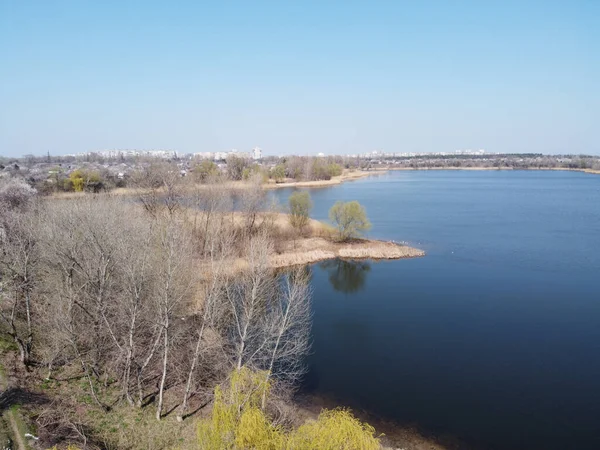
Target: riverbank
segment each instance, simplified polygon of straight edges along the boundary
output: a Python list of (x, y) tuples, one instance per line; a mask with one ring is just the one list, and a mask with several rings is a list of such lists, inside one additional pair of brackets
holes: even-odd
[[(358, 408), (352, 408), (353, 414), (362, 421), (367, 423), (375, 429), (381, 445), (381, 450), (394, 450), (398, 449), (409, 450), (455, 450), (467, 448), (463, 444), (450, 437), (441, 439), (425, 434), (414, 425), (405, 425), (382, 419)], [(333, 400), (323, 396), (307, 394), (298, 394), (294, 400), (294, 405), (297, 409), (297, 417), (298, 425), (310, 420), (315, 420), (323, 409), (335, 409), (341, 404), (341, 400)]]
[(329, 180), (305, 181), (288, 181), (280, 183), (277, 183), (271, 180), (264, 184), (265, 189), (272, 189), (296, 187), (326, 187), (340, 184), (347, 181), (352, 181), (379, 174), (385, 173), (385, 170), (372, 170), (368, 171), (355, 171), (343, 173), (342, 175), (333, 177)]
[[(336, 258), (357, 260), (361, 259), (380, 260), (387, 260), (425, 257), (425, 251), (400, 243), (371, 239), (356, 239), (345, 242), (338, 242), (333, 238), (331, 226), (311, 218), (303, 233), (299, 234), (289, 223), (289, 215), (282, 213), (265, 213), (258, 216), (256, 220), (257, 226), (261, 226), (267, 221), (272, 230), (275, 244), (270, 257), (270, 264), (272, 268), (278, 269), (315, 263)], [(247, 266), (247, 261), (243, 258), (236, 258), (229, 266), (232, 272), (244, 271)], [(242, 213), (234, 213), (234, 221), (241, 225), (243, 218)]]
[(322, 237), (309, 237), (286, 242), (284, 250), (271, 256), (271, 265), (275, 268), (283, 268), (298, 265), (304, 265), (337, 258), (346, 259), (361, 259), (384, 260), (422, 257), (426, 255), (424, 251), (404, 245), (391, 242), (363, 239), (359, 239), (344, 243), (333, 242)]

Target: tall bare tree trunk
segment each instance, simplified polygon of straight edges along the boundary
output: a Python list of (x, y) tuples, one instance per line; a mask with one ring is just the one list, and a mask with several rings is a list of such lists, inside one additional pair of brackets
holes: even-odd
[(187, 404), (189, 397), (190, 392), (193, 378), (193, 374), (199, 358), (201, 343), (206, 321), (204, 317), (202, 326), (200, 330), (196, 345), (195, 350), (193, 357), (186, 384), (183, 401), (180, 411), (181, 412), (177, 415), (177, 419), (180, 423), (182, 421), (187, 409)]
[(156, 416), (157, 420), (160, 420), (162, 415), (163, 400), (165, 383), (167, 374), (168, 355), (169, 347), (169, 343), (168, 328), (169, 324), (167, 315), (165, 324), (164, 335), (164, 344), (163, 361), (162, 374), (159, 389), (158, 398), (158, 402)]

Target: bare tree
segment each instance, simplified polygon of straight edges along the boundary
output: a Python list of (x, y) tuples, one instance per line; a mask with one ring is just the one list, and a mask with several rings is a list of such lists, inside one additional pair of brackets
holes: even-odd
[(232, 322), (230, 336), (233, 348), (232, 356), (235, 369), (240, 369), (243, 365), (260, 366), (259, 360), (264, 357), (264, 352), (269, 336), (268, 323), (266, 314), (267, 304), (273, 300), (276, 293), (275, 280), (270, 269), (268, 259), (272, 246), (267, 236), (263, 233), (255, 236), (250, 239), (247, 253), (248, 269), (234, 281), (228, 284), (225, 289), (232, 316)]
[[(154, 355), (160, 339), (161, 330), (154, 319), (152, 297), (152, 292), (154, 284), (153, 249), (153, 222), (149, 221), (130, 220), (131, 229), (122, 231), (130, 231), (120, 235), (119, 250), (118, 256), (119, 260), (122, 285), (122, 299), (116, 306), (124, 327), (121, 338), (123, 342), (122, 346), (126, 354), (122, 375), (123, 393), (129, 404), (141, 406), (143, 398), (143, 390), (142, 383), (144, 372)], [(134, 402), (130, 387), (133, 370), (135, 374), (137, 383), (137, 401)]]
[(265, 205), (265, 193), (262, 187), (262, 181), (260, 175), (257, 175), (251, 178), (247, 186), (241, 191), (239, 201), (240, 205), (239, 206), (244, 218), (245, 230), (248, 235), (252, 235), (260, 212), (262, 211)]
[[(309, 339), (311, 324), (311, 291), (309, 283), (309, 273), (307, 268), (302, 267), (294, 269), (282, 277), (282, 288), (278, 300), (273, 306), (270, 315), (271, 325), (268, 329), (272, 331), (269, 341), (269, 358), (265, 383), (269, 382), (274, 373), (280, 381), (292, 386), (296, 384), (305, 371), (303, 362), (310, 348)], [(266, 399), (266, 390), (261, 402), (264, 410)]]
[[(205, 255), (215, 234), (220, 234), (222, 230), (226, 227), (225, 218), (225, 213), (233, 211), (233, 203), (232, 192), (223, 182), (222, 178), (218, 176), (210, 177), (208, 184), (202, 186), (198, 186), (193, 190), (192, 199), (192, 205), (194, 213), (193, 230), (202, 239), (201, 249), (201, 253)], [(202, 223), (198, 224), (198, 216), (201, 215)]]
[(190, 237), (176, 222), (172, 217), (164, 220), (160, 225), (156, 268), (157, 266), (156, 279), (155, 298), (158, 321), (162, 330), (162, 366), (159, 386), (156, 416), (157, 420), (161, 419), (164, 400), (164, 393), (167, 376), (171, 338), (171, 330), (175, 316), (179, 313), (192, 293), (193, 281), (191, 266), (192, 260), (190, 249)]
[(138, 191), (138, 198), (140, 202), (151, 215), (156, 216), (161, 210), (165, 209), (171, 215), (178, 211), (181, 206), (182, 191), (181, 180), (178, 168), (175, 165), (166, 163), (154, 163), (144, 167), (140, 170), (134, 173), (131, 178), (131, 183)]
[[(39, 211), (20, 212), (7, 208), (0, 219), (0, 317), (4, 323), (7, 334), (12, 338), (19, 348), (21, 362), (29, 371), (33, 341), (32, 310), (32, 298), (37, 287), (39, 267), (39, 242), (37, 230), (38, 226), (37, 222)], [(22, 208), (24, 204), (20, 201), (7, 203), (12, 208)]]
[(203, 302), (199, 312), (201, 315), (198, 326), (197, 337), (191, 364), (188, 373), (182, 404), (177, 417), (178, 421), (182, 421), (186, 413), (194, 375), (202, 348), (205, 330), (209, 327), (218, 328), (220, 319), (225, 315), (222, 292), (227, 281), (227, 269), (232, 256), (233, 242), (234, 237), (232, 233), (228, 233), (226, 228), (221, 233), (210, 235), (208, 252), (209, 258), (205, 269), (206, 277), (202, 284)]

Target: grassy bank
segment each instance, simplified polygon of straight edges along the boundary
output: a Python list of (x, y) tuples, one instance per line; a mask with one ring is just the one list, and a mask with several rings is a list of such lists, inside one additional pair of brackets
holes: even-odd
[[(337, 242), (334, 238), (334, 233), (330, 226), (314, 219), (310, 219), (308, 225), (300, 235), (290, 224), (288, 215), (283, 213), (262, 213), (257, 220), (257, 224), (261, 225), (267, 220), (275, 237), (275, 244), (273, 252), (270, 256), (270, 263), (272, 267), (277, 269), (314, 263), (335, 258), (385, 260), (421, 257), (425, 255), (425, 251), (402, 244), (392, 242), (370, 239), (356, 239), (346, 242)], [(231, 270), (236, 271), (244, 270), (247, 264), (243, 258), (238, 258), (229, 265)], [(232, 219), (241, 226), (243, 219), (242, 213), (235, 212)]]

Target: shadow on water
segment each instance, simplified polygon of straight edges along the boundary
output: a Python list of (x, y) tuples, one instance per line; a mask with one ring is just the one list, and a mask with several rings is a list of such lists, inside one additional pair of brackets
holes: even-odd
[(334, 290), (344, 293), (355, 293), (363, 289), (366, 283), (367, 275), (371, 269), (371, 264), (366, 261), (352, 261), (337, 259), (322, 262), (318, 265), (328, 272), (328, 279)]

